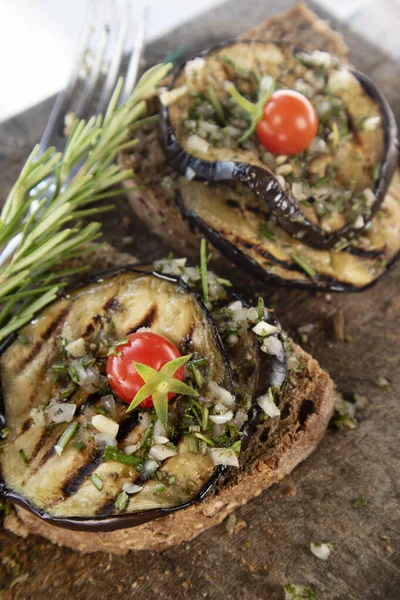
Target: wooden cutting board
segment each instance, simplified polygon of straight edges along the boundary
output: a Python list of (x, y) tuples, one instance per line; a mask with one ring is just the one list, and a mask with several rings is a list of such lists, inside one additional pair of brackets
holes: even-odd
[[(189, 600), (283, 600), (285, 583), (306, 584), (314, 590), (318, 599), (353, 600), (400, 599), (400, 399), (398, 393), (400, 389), (400, 270), (399, 266), (371, 291), (356, 295), (328, 295), (275, 288), (261, 288), (277, 308), (284, 327), (299, 341), (298, 327), (311, 323), (315, 326), (304, 345), (330, 373), (341, 392), (348, 396), (358, 393), (368, 398), (367, 405), (357, 413), (357, 429), (338, 431), (331, 428), (315, 453), (290, 476), (236, 512), (240, 530), (229, 537), (224, 524), (202, 534), (191, 543), (160, 553), (141, 552), (124, 556), (84, 555), (58, 548), (38, 537), (19, 538), (0, 529), (0, 599), (65, 600), (72, 597), (86, 599)], [(162, 60), (168, 51), (182, 48), (192, 52), (238, 34), (269, 16), (287, 9), (295, 3), (289, 0), (248, 1), (232, 0), (151, 44), (146, 51), (150, 62)], [(5, 197), (33, 144), (38, 140), (47, 120), (52, 104), (51, 99), (0, 125), (0, 170), (1, 196)], [(331, 17), (330, 24), (344, 34), (354, 66), (370, 75), (385, 92), (399, 120), (400, 114), (400, 65)], [(138, 222), (121, 235), (122, 219), (130, 214), (123, 199), (114, 217), (107, 217), (106, 238), (122, 250), (151, 259), (165, 255), (167, 249)], [(310, 552), (310, 542), (336, 541), (337, 547), (325, 563)], [(343, 313), (345, 333), (354, 339), (353, 343), (337, 341), (332, 320), (339, 311)], [(380, 376), (389, 379), (392, 388), (386, 391), (371, 382)], [(308, 6), (325, 19), (329, 16), (310, 2)], [(363, 495), (367, 500), (365, 506), (354, 506)]]

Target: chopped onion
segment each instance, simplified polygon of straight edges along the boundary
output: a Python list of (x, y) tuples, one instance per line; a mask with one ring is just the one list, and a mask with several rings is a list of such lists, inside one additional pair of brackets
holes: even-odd
[(111, 415), (114, 420), (116, 416), (116, 414), (115, 401), (113, 395), (109, 395), (101, 397), (101, 402), (103, 409)]
[(209, 450), (212, 461), (214, 465), (223, 465), (230, 466), (239, 467), (239, 461), (237, 456), (234, 451), (228, 448), (213, 448)]
[(76, 359), (70, 362), (70, 366), (74, 369), (77, 376), (77, 382), (83, 389), (89, 393), (93, 393), (97, 391), (105, 382), (106, 378), (99, 373), (97, 367), (92, 367), (84, 368), (80, 360)]
[(313, 154), (321, 153), (325, 153), (328, 151), (328, 147), (324, 139), (320, 138), (321, 137), (316, 136), (312, 141), (309, 147), (309, 151)]
[(103, 415), (99, 414), (93, 417), (91, 421), (92, 425), (101, 433), (108, 434), (112, 435), (115, 439), (119, 429), (119, 424), (113, 420)]
[(177, 455), (176, 451), (161, 444), (156, 444), (150, 448), (149, 455), (148, 453), (149, 458), (154, 459), (158, 461), (162, 461), (170, 457)]
[(239, 408), (235, 416), (234, 421), (235, 426), (239, 429), (241, 429), (241, 428), (246, 421), (247, 423), (248, 417), (247, 411), (242, 408)]
[(358, 215), (354, 223), (354, 227), (357, 229), (364, 227), (364, 219), (362, 215)]
[(316, 557), (325, 561), (328, 559), (332, 551), (332, 545), (327, 543), (311, 543), (310, 546), (311, 551)]
[(268, 75), (267, 75), (263, 77), (262, 78), (259, 83), (259, 89), (262, 90), (268, 91), (270, 88), (273, 82), (274, 81), (272, 76)]
[(197, 57), (192, 60), (188, 61), (185, 65), (185, 76), (189, 79), (196, 78), (199, 74), (204, 68), (206, 63), (205, 59), (201, 57)]
[(137, 451), (140, 447), (140, 442), (137, 442), (139, 443), (129, 445), (124, 447), (123, 451), (125, 454), (130, 455), (131, 455)]
[(65, 347), (66, 351), (70, 354), (75, 358), (79, 358), (85, 356), (86, 352), (85, 345), (85, 340), (81, 337), (76, 340), (71, 342)]
[(371, 188), (367, 188), (363, 190), (363, 194), (367, 202), (367, 206), (370, 208), (372, 207), (376, 200), (376, 197), (374, 193)]
[(233, 412), (230, 410), (223, 414), (215, 415), (209, 415), (209, 420), (213, 422), (213, 423), (220, 424), (226, 423), (232, 419), (234, 415), (233, 416)]
[(293, 168), (291, 164), (282, 164), (276, 168), (276, 174), (285, 176), (290, 174), (293, 170)]
[(50, 405), (48, 409), (47, 414), (49, 422), (58, 423), (71, 422), (75, 413), (76, 409), (76, 404), (66, 403), (55, 403)]
[(186, 143), (186, 150), (190, 153), (196, 153), (198, 152), (204, 154), (208, 153), (209, 146), (208, 142), (195, 134), (188, 137)]
[(96, 447), (101, 448), (105, 448), (108, 446), (118, 447), (118, 442), (114, 436), (108, 433), (99, 433), (95, 435), (95, 443)]
[(153, 436), (165, 436), (166, 431), (165, 428), (159, 419), (155, 422), (153, 430)]
[(255, 333), (260, 336), (269, 336), (279, 332), (279, 327), (270, 324), (264, 321), (260, 321), (257, 325), (252, 328)]
[(165, 444), (169, 442), (170, 440), (166, 437), (159, 435), (153, 435), (153, 440), (155, 444)]
[[(279, 64), (284, 60), (284, 56), (281, 50), (273, 43), (264, 44), (258, 51), (257, 58), (262, 63), (266, 62), (267, 63)], [(248, 65), (243, 65), (246, 67)]]
[(43, 408), (43, 407), (39, 406), (31, 409), (30, 413), (30, 417), (33, 419), (34, 423), (35, 426), (44, 427), (46, 424)]
[(281, 412), (279, 408), (275, 404), (272, 393), (271, 388), (269, 388), (268, 393), (261, 396), (257, 399), (257, 402), (267, 415), (272, 418), (278, 416), (280, 416)]
[(299, 53), (299, 56), (305, 60), (305, 62), (313, 66), (327, 68), (334, 66), (336, 62), (332, 55), (327, 52), (316, 50), (310, 53), (302, 52)]
[(139, 492), (142, 490), (142, 486), (137, 485), (131, 482), (125, 482), (123, 485), (122, 490), (128, 494), (134, 494)]
[(184, 85), (176, 89), (170, 90), (165, 90), (161, 91), (160, 96), (160, 101), (164, 106), (168, 106), (174, 103), (182, 97), (188, 92), (188, 86)]
[(238, 300), (230, 304), (228, 307), (229, 310), (234, 311), (239, 310), (243, 308), (242, 302)]
[(304, 192), (303, 187), (303, 183), (301, 182), (294, 182), (291, 187), (291, 191), (293, 196), (295, 200), (300, 201), (304, 200), (308, 197), (307, 196)]
[(188, 166), (186, 169), (185, 175), (185, 179), (189, 181), (193, 179), (196, 175), (196, 173), (192, 167)]
[(210, 399), (222, 402), (226, 407), (231, 408), (235, 405), (235, 397), (227, 390), (219, 386), (216, 382), (210, 381), (208, 385), (208, 390)]
[(250, 321), (254, 321), (258, 320), (259, 317), (257, 308), (253, 307), (252, 307), (248, 309), (247, 314), (247, 320)]
[(232, 125), (227, 125), (225, 129), (229, 135), (235, 138), (240, 136), (242, 132), (242, 130)]
[(155, 460), (151, 459), (147, 459), (144, 464), (143, 470), (141, 474), (143, 479), (147, 478), (155, 472), (158, 468), (158, 462)]
[(365, 119), (362, 124), (364, 130), (368, 131), (375, 130), (378, 126), (380, 123), (380, 116), (372, 116)]
[(283, 176), (281, 175), (277, 175), (276, 178), (277, 181), (283, 190), (287, 189), (286, 188), (286, 182)]
[(214, 424), (210, 432), (210, 437), (213, 438), (217, 438), (220, 436), (224, 435), (226, 431), (226, 426), (223, 424)]
[(211, 123), (210, 123), (206, 121), (202, 121), (199, 125), (199, 130), (201, 130), (206, 133), (214, 133), (217, 131), (219, 131), (219, 129), (218, 125)]
[(354, 79), (351, 73), (345, 68), (340, 68), (342, 69), (335, 70), (331, 72), (328, 81), (328, 85), (333, 95), (340, 94), (340, 92), (345, 91), (354, 83)]
[(271, 336), (264, 339), (261, 348), (262, 351), (266, 353), (274, 356), (278, 356), (282, 351), (282, 345), (280, 341), (277, 337), (273, 336)]
[(237, 344), (239, 342), (239, 338), (238, 335), (234, 334), (230, 334), (227, 339), (227, 342), (229, 346), (233, 346)]

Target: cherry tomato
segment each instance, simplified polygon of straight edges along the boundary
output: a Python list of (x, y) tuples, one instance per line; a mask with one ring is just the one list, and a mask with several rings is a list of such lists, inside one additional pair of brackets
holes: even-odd
[[(109, 383), (114, 392), (125, 402), (130, 403), (144, 383), (133, 363), (138, 362), (149, 366), (158, 371), (168, 362), (182, 356), (174, 344), (162, 336), (151, 332), (138, 332), (129, 335), (125, 344), (116, 346), (116, 355), (109, 355), (107, 362), (107, 375)], [(184, 377), (184, 367), (182, 366), (176, 372), (173, 377), (182, 381)], [(140, 404), (141, 407), (151, 407), (153, 404), (151, 395)], [(168, 396), (170, 400), (175, 394), (170, 392)]]
[(256, 125), (256, 133), (259, 140), (270, 152), (283, 155), (292, 155), (302, 152), (310, 145), (318, 130), (318, 117), (312, 104), (304, 95), (292, 90), (280, 90), (273, 93), (271, 97), (264, 107), (263, 119)]

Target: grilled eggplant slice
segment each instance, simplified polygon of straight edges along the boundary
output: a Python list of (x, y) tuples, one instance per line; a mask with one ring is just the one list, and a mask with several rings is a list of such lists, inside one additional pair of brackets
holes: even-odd
[(177, 197), (177, 201), (184, 217), (230, 260), (262, 281), (275, 281), (280, 284), (322, 290), (349, 292), (360, 291), (372, 285), (385, 274), (398, 257), (400, 250), (400, 174), (396, 172), (391, 189), (386, 196), (380, 212), (373, 220), (370, 228), (359, 240), (344, 243), (330, 250), (318, 250), (307, 246), (298, 240), (289, 236), (276, 222), (260, 199), (239, 183), (235, 186), (219, 185), (211, 186), (198, 181), (187, 181), (181, 177)]
[[(100, 449), (90, 420), (103, 410), (104, 394), (109, 394), (103, 373), (109, 345), (144, 326), (168, 338), (184, 353), (193, 353), (194, 357), (207, 357), (207, 367), (197, 384), (203, 398), (209, 398), (211, 386), (235, 399), (232, 409), (235, 419), (229, 427), (229, 443), (242, 436), (244, 445), (258, 423), (261, 410), (255, 399), (272, 386), (281, 387), (286, 375), (286, 358), (282, 342), (276, 334), (275, 353), (260, 352), (260, 344), (250, 325), (235, 320), (240, 343), (229, 346), (220, 339), (232, 334), (232, 303), (214, 276), (211, 308), (214, 312), (213, 318), (194, 289), (199, 283), (196, 269), (185, 269), (181, 263), (174, 269), (165, 264), (162, 273), (142, 268), (127, 267), (95, 276), (84, 286), (65, 295), (47, 308), (4, 347), (0, 360), (4, 420), (8, 434), (1, 446), (0, 461), (4, 495), (55, 525), (80, 530), (106, 531), (140, 524), (201, 500), (212, 488), (226, 467), (216, 465), (204, 446), (193, 448), (194, 435), (202, 428), (194, 426), (196, 413), (189, 397), (177, 396), (172, 402), (170, 412), (174, 427), (168, 434), (176, 450), (165, 460), (159, 459), (155, 472), (150, 473), (146, 445), (153, 431), (150, 414), (142, 410), (126, 414), (126, 405), (115, 399), (113, 419), (119, 424), (115, 459), (107, 459)], [(76, 410), (70, 424), (49, 418), (51, 407), (56, 402), (63, 412), (74, 403)], [(72, 361), (65, 348), (71, 340), (78, 340), (90, 354)], [(75, 428), (74, 435), (60, 455), (55, 450), (61, 436), (73, 423)], [(86, 373), (76, 375), (79, 363)], [(127, 446), (135, 449), (129, 455)]]
[[(367, 229), (383, 201), (397, 164), (398, 154), (396, 122), (387, 101), (369, 78), (360, 72), (348, 69), (327, 53), (319, 52), (308, 54), (287, 44), (248, 40), (222, 43), (180, 66), (167, 92), (161, 95), (161, 137), (168, 161), (175, 170), (189, 179), (195, 177), (213, 183), (240, 181), (265, 203), (265, 209), (274, 215), (283, 229), (309, 246), (328, 249), (345, 239), (351, 239)], [(244, 143), (238, 142), (248, 124), (245, 114), (227, 92), (227, 82), (234, 82), (235, 88), (253, 102), (261, 86), (267, 86), (274, 77), (277, 87), (296, 89), (308, 97), (318, 112), (320, 125), (318, 135), (307, 150), (293, 157), (274, 155), (266, 151), (254, 134)]]

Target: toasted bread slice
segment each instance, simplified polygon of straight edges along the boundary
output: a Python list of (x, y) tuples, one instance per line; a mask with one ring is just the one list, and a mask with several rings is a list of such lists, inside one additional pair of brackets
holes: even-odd
[[(74, 531), (53, 526), (19, 507), (5, 519), (5, 527), (18, 535), (39, 534), (57, 544), (84, 552), (103, 551), (109, 553), (121, 554), (133, 550), (160, 550), (192, 539), (203, 531), (221, 522), (234, 510), (260, 494), (266, 488), (280, 480), (313, 451), (323, 436), (334, 408), (335, 398), (333, 382), (314, 359), (293, 342), (289, 341), (290, 367), (288, 379), (279, 401), (281, 415), (261, 423), (246, 449), (240, 456), (240, 469), (229, 468), (213, 491), (201, 502), (167, 516), (136, 527), (105, 533), (93, 533)], [(92, 268), (96, 268), (132, 262), (133, 257), (119, 253), (111, 247), (104, 247), (86, 257)]]
[[(198, 254), (200, 235), (192, 231), (175, 204), (174, 191), (166, 185), (169, 179), (177, 177), (175, 173), (167, 164), (156, 130), (152, 130), (135, 132), (140, 141), (134, 152), (125, 154), (120, 157), (120, 163), (125, 168), (133, 168), (135, 175), (135, 185), (141, 186), (140, 190), (128, 193), (129, 202), (133, 211), (147, 226), (151, 231), (160, 237), (177, 252), (194, 259)], [(286, 12), (272, 17), (241, 35), (243, 39), (260, 39), (291, 42), (307, 49), (317, 49), (329, 52), (346, 61), (348, 50), (341, 35), (331, 30), (325, 22), (321, 20), (302, 3)], [(213, 251), (214, 257), (219, 256), (218, 251)], [(127, 182), (127, 186), (132, 186), (132, 182)]]

